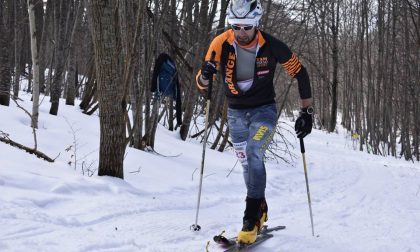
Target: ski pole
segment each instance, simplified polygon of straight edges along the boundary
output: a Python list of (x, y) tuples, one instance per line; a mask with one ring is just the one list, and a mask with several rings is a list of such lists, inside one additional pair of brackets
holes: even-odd
[(305, 150), (303, 138), (300, 138), (300, 145), (302, 156), (303, 161), (305, 178), (306, 184), (307, 193), (308, 201), (310, 216), (311, 223), (312, 229), (312, 234), (314, 237), (314, 230), (313, 217), (312, 213), (311, 200), (309, 186), (307, 171), (306, 161), (305, 156)]
[[(202, 186), (204, 168), (205, 154), (206, 146), (207, 142), (208, 128), (209, 120), (210, 104), (212, 89), (213, 81), (213, 77), (209, 79), (209, 81), (206, 100), (206, 114), (205, 127), (203, 144), (202, 157), (201, 164), (200, 179), (199, 184), (198, 197), (196, 211), (196, 215), (195, 224), (192, 225), (191, 228), (194, 231), (198, 231), (202, 228), (198, 225), (198, 220), (200, 203)], [(212, 51), (210, 61), (214, 61), (215, 55), (215, 51)]]

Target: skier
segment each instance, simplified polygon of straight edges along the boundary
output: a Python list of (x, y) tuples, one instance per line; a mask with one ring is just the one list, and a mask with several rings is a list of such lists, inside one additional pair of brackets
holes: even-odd
[[(309, 77), (305, 68), (299, 61), (297, 57), (284, 43), (257, 28), (263, 12), (260, 0), (232, 0), (228, 8), (228, 22), (232, 28), (217, 36), (211, 43), (202, 66), (196, 77), (197, 87), (201, 93), (205, 93), (208, 86), (209, 80), (220, 69), (224, 82), (225, 92), (228, 102), (228, 122), (231, 138), (236, 155), (243, 167), (243, 174), (247, 190), (246, 203), (243, 220), (243, 226), (237, 237), (239, 243), (254, 243), (258, 232), (262, 227), (267, 218), (268, 207), (265, 199), (266, 173), (263, 156), (271, 141), (275, 131), (277, 120), (277, 113), (273, 80), (276, 66), (279, 62), (290, 76), (297, 79), (302, 108), (300, 114), (295, 123), (295, 129), (298, 137), (302, 138), (311, 133), (312, 125), (312, 98)], [(216, 52), (214, 60), (210, 60), (212, 52)]]

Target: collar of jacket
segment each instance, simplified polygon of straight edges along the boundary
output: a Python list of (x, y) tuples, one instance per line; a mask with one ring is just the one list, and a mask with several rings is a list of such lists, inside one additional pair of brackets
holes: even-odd
[[(234, 33), (233, 29), (229, 29), (231, 30), (228, 30), (228, 35), (227, 42), (231, 45), (233, 45), (235, 40)], [(258, 30), (257, 29), (258, 40), (258, 44), (260, 48), (264, 45), (266, 41), (263, 36), (261, 32)]]

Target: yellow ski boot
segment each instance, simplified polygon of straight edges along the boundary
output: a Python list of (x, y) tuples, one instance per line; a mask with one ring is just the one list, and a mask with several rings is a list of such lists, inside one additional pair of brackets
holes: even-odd
[(252, 243), (256, 241), (258, 233), (262, 229), (263, 225), (267, 220), (267, 212), (268, 208), (264, 198), (262, 199), (258, 199), (246, 198), (246, 206), (245, 215), (243, 219), (243, 225), (242, 229), (239, 233), (237, 238), (237, 242), (247, 244)]

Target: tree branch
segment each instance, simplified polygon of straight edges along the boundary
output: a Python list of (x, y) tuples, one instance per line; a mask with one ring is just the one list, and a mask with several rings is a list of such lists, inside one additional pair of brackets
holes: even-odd
[(7, 133), (5, 133), (2, 131), (0, 131), (0, 142), (3, 142), (17, 148), (22, 149), (29, 153), (37, 156), (38, 158), (43, 159), (49, 162), (54, 162), (54, 159), (53, 159), (49, 157), (45, 154), (33, 148), (28, 148), (30, 147), (25, 146), (14, 141), (9, 138)]

